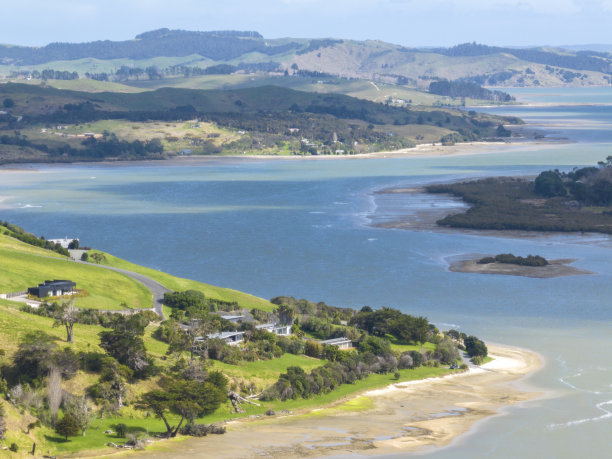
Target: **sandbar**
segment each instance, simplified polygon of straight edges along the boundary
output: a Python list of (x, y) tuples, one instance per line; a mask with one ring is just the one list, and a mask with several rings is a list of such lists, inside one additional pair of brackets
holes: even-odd
[(393, 384), (383, 389), (369, 391), (358, 396), (372, 400), (364, 411), (326, 410), (320, 416), (313, 412), (258, 420), (242, 420), (228, 423), (226, 435), (212, 435), (199, 439), (189, 439), (178, 442), (160, 442), (153, 451), (145, 451), (146, 457), (161, 458), (252, 458), (259, 457), (284, 458), (342, 456), (349, 455), (368, 456), (412, 452), (449, 445), (455, 438), (467, 432), (477, 421), (498, 414), (500, 408), (529, 400), (542, 395), (537, 390), (517, 382), (542, 366), (542, 359), (537, 354), (523, 349), (489, 345), (489, 354), (495, 359), (488, 364), (442, 378)]
[(593, 272), (576, 268), (568, 265), (578, 260), (574, 259), (558, 259), (556, 260), (549, 260), (549, 264), (545, 266), (522, 266), (513, 264), (499, 263), (479, 264), (477, 260), (459, 260), (450, 263), (449, 270), (455, 272), (470, 273), (491, 274), (517, 276), (533, 278), (552, 278), (568, 276), (593, 274)]

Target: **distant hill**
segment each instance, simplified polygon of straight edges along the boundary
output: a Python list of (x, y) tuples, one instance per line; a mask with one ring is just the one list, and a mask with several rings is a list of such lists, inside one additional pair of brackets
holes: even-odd
[(377, 41), (360, 41), (336, 39), (266, 39), (255, 31), (218, 31), (206, 32), (161, 29), (137, 35), (132, 41), (100, 41), (85, 43), (52, 43), (40, 48), (0, 45), (0, 74), (27, 77), (29, 73), (49, 69), (59, 72), (78, 72), (79, 76), (107, 81), (160, 79), (207, 74), (214, 72), (283, 74), (287, 76), (314, 75), (365, 79), (425, 89), (435, 80), (463, 81), (492, 86), (532, 86), (605, 85), (612, 84), (612, 56), (606, 47), (588, 51), (579, 46), (574, 50), (548, 47), (530, 48), (496, 47), (473, 43), (467, 43), (448, 48), (413, 48)]
[(520, 119), (446, 108), (395, 106), (337, 94), (310, 93), (272, 86), (226, 90), (199, 90), (179, 88), (166, 88), (135, 93), (101, 92), (95, 93), (64, 90), (36, 85), (6, 83), (0, 85), (0, 98), (6, 108), (0, 118), (0, 163), (44, 161), (51, 162), (86, 161), (108, 159), (160, 159), (174, 153), (203, 154), (298, 154), (306, 155), (351, 154), (395, 150), (429, 142), (451, 143), (508, 137), (512, 134), (502, 125), (520, 123)]

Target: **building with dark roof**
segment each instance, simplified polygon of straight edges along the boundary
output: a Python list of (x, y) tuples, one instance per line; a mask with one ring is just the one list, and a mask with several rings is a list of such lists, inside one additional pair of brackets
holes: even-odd
[(28, 294), (35, 296), (39, 298), (43, 298), (49, 296), (59, 296), (72, 293), (76, 287), (76, 283), (68, 280), (56, 280), (51, 281), (46, 279), (45, 282), (40, 284), (36, 287), (32, 287), (28, 288)]

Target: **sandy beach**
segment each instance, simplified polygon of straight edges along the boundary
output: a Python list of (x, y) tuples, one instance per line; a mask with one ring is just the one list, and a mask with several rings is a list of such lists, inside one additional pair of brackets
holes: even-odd
[(484, 142), (459, 143), (452, 145), (430, 144), (420, 144), (414, 147), (390, 151), (380, 151), (368, 153), (362, 153), (351, 155), (326, 155), (312, 156), (290, 155), (233, 155), (211, 156), (188, 156), (174, 157), (167, 161), (174, 161), (178, 164), (184, 164), (192, 161), (196, 161), (229, 158), (237, 159), (276, 160), (282, 159), (293, 160), (319, 160), (358, 159), (396, 157), (432, 157), (489, 154), (501, 153), (528, 148), (546, 149), (558, 146), (558, 142), (547, 140), (526, 140), (524, 141)]
[(283, 458), (340, 456), (350, 455), (369, 456), (420, 451), (428, 448), (445, 446), (469, 430), (476, 422), (497, 414), (500, 408), (522, 402), (540, 396), (538, 392), (519, 383), (522, 378), (541, 367), (542, 359), (536, 354), (527, 350), (502, 346), (489, 346), (492, 362), (464, 373), (452, 375), (442, 378), (394, 384), (382, 389), (366, 392), (356, 397), (366, 397), (358, 404), (369, 407), (360, 411), (344, 410), (342, 404), (330, 409), (262, 420), (247, 420), (228, 423), (226, 435), (211, 435), (204, 438), (157, 444), (154, 451), (146, 451), (147, 457), (161, 458), (180, 457), (215, 458), (247, 458), (260, 457)]

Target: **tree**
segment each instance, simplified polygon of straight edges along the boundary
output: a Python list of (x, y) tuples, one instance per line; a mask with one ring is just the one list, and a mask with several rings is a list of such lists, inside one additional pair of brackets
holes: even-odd
[(77, 322), (79, 311), (76, 307), (73, 306), (74, 300), (72, 299), (68, 302), (63, 304), (57, 311), (55, 315), (56, 320), (53, 326), (59, 326), (64, 325), (66, 329), (67, 336), (66, 341), (73, 344), (73, 331), (74, 323)]
[(72, 250), (79, 249), (79, 240), (77, 239), (73, 239), (68, 245), (68, 249)]
[(100, 346), (119, 362), (134, 371), (134, 375), (138, 377), (147, 377), (153, 369), (153, 364), (147, 354), (143, 339), (139, 336), (128, 331), (118, 330), (100, 332), (101, 341)]
[(18, 345), (18, 349), (13, 358), (15, 371), (17, 378), (20, 379), (32, 380), (42, 378), (48, 374), (49, 370), (53, 363), (53, 355), (57, 346), (55, 342), (56, 338), (43, 332), (33, 332), (27, 334), (24, 340)]
[(57, 422), (55, 428), (55, 432), (59, 435), (63, 436), (67, 441), (69, 436), (74, 436), (78, 435), (80, 429), (78, 424), (74, 417), (69, 414), (65, 414), (63, 418)]
[(89, 425), (89, 421), (90, 417), (91, 409), (89, 402), (85, 397), (72, 397), (66, 402), (65, 407), (65, 412), (74, 418), (78, 426), (81, 431), (82, 436), (85, 436), (86, 431)]
[(81, 256), (81, 261), (87, 262), (89, 258), (89, 256), (87, 252), (83, 252), (83, 254)]
[[(153, 390), (142, 395), (136, 404), (138, 408), (152, 411), (155, 415), (163, 420), (167, 430), (166, 435), (170, 437), (175, 437), (186, 418), (191, 423), (198, 417), (211, 413), (217, 409), (227, 395), (227, 379), (221, 374), (213, 371), (206, 382), (180, 380), (172, 378), (165, 378), (160, 381), (161, 390)], [(169, 412), (180, 416), (180, 420), (177, 426), (171, 426), (166, 416)]]
[(442, 364), (450, 364), (454, 361), (460, 358), (458, 350), (456, 345), (454, 341), (449, 337), (445, 337), (437, 346), (434, 356), (435, 358), (439, 359)]
[(488, 354), (488, 350), (484, 342), (474, 336), (469, 336), (464, 339), (464, 344), (467, 352), (472, 358), (477, 356), (482, 357), (486, 357)]
[(565, 196), (567, 192), (564, 186), (560, 173), (557, 171), (544, 171), (538, 175), (538, 176), (535, 180), (535, 187), (534, 189), (536, 193), (546, 197)]
[(57, 415), (59, 408), (61, 404), (63, 394), (61, 386), (62, 380), (61, 373), (57, 367), (53, 367), (50, 371), (48, 379), (48, 393), (47, 391), (49, 409), (51, 414), (51, 419), (52, 425), (55, 425), (57, 421)]
[(194, 290), (188, 290), (181, 292), (170, 292), (164, 294), (164, 304), (169, 307), (183, 310), (190, 309), (207, 309), (205, 295), (201, 292)]
[(280, 323), (284, 325), (291, 325), (293, 324), (296, 312), (295, 313), (295, 308), (286, 304), (282, 304), (277, 307), (276, 313), (278, 316)]

